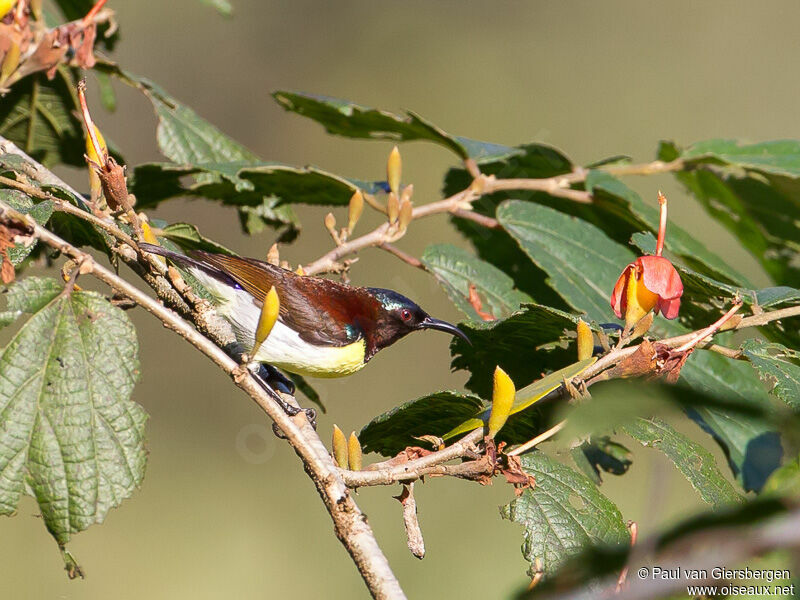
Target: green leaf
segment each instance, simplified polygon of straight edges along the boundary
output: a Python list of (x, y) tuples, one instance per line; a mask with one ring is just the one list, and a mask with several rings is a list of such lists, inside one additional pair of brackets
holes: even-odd
[[(624, 236), (627, 227), (619, 224), (611, 225), (611, 217), (616, 217), (627, 222), (635, 231), (648, 231), (657, 234), (660, 218), (660, 211), (656, 206), (645, 203), (637, 193), (618, 179), (603, 171), (591, 170), (587, 176), (585, 183), (586, 190), (593, 194), (592, 214), (600, 213), (599, 222), (593, 221), (609, 235), (622, 235), (621, 243), (628, 242)], [(716, 254), (711, 251), (695, 236), (673, 222), (669, 222), (665, 244), (666, 249), (682, 261), (695, 270), (727, 283), (751, 286), (745, 277)], [(609, 226), (614, 226), (614, 232), (609, 232)]]
[(693, 144), (681, 153), (681, 158), (688, 164), (693, 166), (699, 164), (715, 164), (738, 167), (763, 173), (794, 178), (800, 177), (800, 141), (794, 140), (780, 140), (749, 144), (743, 144), (740, 140), (730, 139), (712, 139)]
[(476, 413), (483, 405), (482, 400), (476, 396), (464, 395), (454, 391), (444, 391), (407, 402), (372, 420), (361, 431), (358, 437), (365, 452), (377, 452), (385, 456), (395, 455), (414, 441), (413, 437), (431, 434), (440, 435)]
[(628, 434), (645, 446), (655, 448), (663, 452), (675, 465), (687, 479), (703, 500), (716, 508), (742, 502), (742, 498), (720, 471), (712, 454), (702, 446), (677, 431), (669, 424), (658, 418), (637, 418), (623, 427)]
[(83, 134), (80, 123), (74, 113), (76, 107), (71, 86), (72, 82), (64, 79), (60, 70), (52, 80), (48, 80), (43, 73), (31, 75), (16, 83), (0, 103), (0, 134), (14, 143), (33, 158), (48, 167), (58, 163), (85, 167)]
[(617, 546), (629, 544), (629, 535), (618, 508), (600, 492), (591, 480), (556, 461), (539, 451), (535, 451), (521, 458), (523, 471), (535, 477), (535, 486), (524, 490), (521, 496), (501, 508), (501, 515), (505, 518), (520, 524), (524, 527), (523, 556), (531, 564), (529, 573), (532, 577), (537, 569), (537, 558), (546, 578), (552, 575), (571, 557), (593, 546)]
[(158, 231), (154, 232), (157, 236), (164, 237), (174, 242), (185, 249), (192, 250), (198, 250), (229, 255), (236, 255), (231, 250), (201, 235), (196, 226), (188, 223), (175, 223), (169, 225)]
[(30, 276), (16, 281), (10, 286), (2, 290), (6, 300), (6, 311), (0, 313), (3, 326), (12, 323), (24, 313), (32, 314), (40, 310), (63, 290), (63, 286), (55, 279)]
[(138, 345), (133, 327), (125, 314), (94, 292), (77, 292), (53, 296), (54, 282), (43, 280), (27, 285), (26, 294), (32, 295), (37, 286), (42, 292), (38, 298), (28, 300), (27, 309), (47, 301), (21, 328), (0, 355), (0, 514), (14, 514), (23, 491), (30, 490), (36, 499), (48, 530), (62, 547), (71, 535), (103, 520), (110, 509), (119, 505), (141, 482), (145, 469), (144, 426), (147, 413), (128, 398), (139, 375)]
[(800, 366), (796, 363), (800, 357), (800, 352), (787, 348), (781, 344), (771, 343), (756, 339), (748, 339), (742, 345), (742, 351), (757, 371), (760, 377), (769, 387), (772, 393), (782, 400), (794, 410), (800, 409)]
[(400, 141), (425, 140), (437, 143), (451, 150), (463, 159), (472, 158), (479, 162), (497, 160), (522, 153), (522, 150), (497, 144), (487, 143), (451, 135), (419, 116), (409, 111), (403, 116), (386, 111), (363, 106), (345, 100), (304, 93), (284, 91), (277, 91), (272, 94), (275, 100), (288, 111), (294, 112), (318, 122), (323, 125), (328, 133), (354, 138)]
[(800, 496), (800, 456), (787, 462), (779, 468), (774, 471), (766, 483), (762, 491), (762, 495), (769, 496), (773, 496), (796, 497)]
[(497, 217), (504, 228), (519, 244), (532, 261), (548, 274), (547, 283), (573, 308), (587, 312), (590, 319), (604, 322), (616, 319), (610, 305), (610, 296), (616, 282), (625, 266), (637, 258), (631, 251), (610, 239), (599, 229), (588, 223), (545, 206), (519, 201), (506, 201), (497, 209)]
[[(690, 410), (689, 414), (718, 442), (725, 452), (732, 470), (746, 491), (759, 491), (771, 473), (780, 465), (783, 452), (780, 436), (770, 423), (759, 417), (732, 414), (721, 408), (703, 407)], [(771, 413), (772, 406), (768, 395), (752, 368), (746, 363), (728, 358), (709, 350), (695, 350), (681, 371), (679, 382), (713, 398), (747, 404), (764, 413)]]
[(800, 207), (795, 150), (798, 142), (774, 142), (740, 147), (728, 140), (714, 140), (694, 145), (683, 152), (670, 142), (661, 143), (658, 157), (665, 161), (681, 156), (692, 169), (684, 172), (676, 173), (676, 177), (701, 203), (709, 214), (736, 236), (761, 264), (774, 281), (797, 288), (800, 283), (800, 233), (794, 216)]
[[(562, 308), (567, 308), (563, 301), (544, 284), (544, 273), (528, 260), (518, 246), (503, 231), (487, 229), (469, 220), (452, 217), (453, 223), (473, 244), (480, 258), (493, 264), (514, 279), (517, 288), (526, 293), (540, 303)], [(482, 173), (500, 178), (545, 178), (567, 173), (574, 169), (569, 159), (556, 149), (542, 144), (528, 144), (520, 147), (524, 154), (521, 154), (480, 164)], [(550, 198), (546, 193), (514, 190), (485, 195), (473, 203), (473, 210), (481, 214), (493, 217), (499, 203), (510, 197), (534, 201)], [(454, 168), (449, 170), (445, 178), (443, 194), (448, 197), (467, 188), (472, 184), (472, 176), (463, 168)]]
[[(29, 196), (17, 190), (9, 189), (0, 189), (0, 200), (15, 209), (24, 214), (29, 214), (38, 224), (43, 225), (48, 222), (53, 212), (53, 204), (50, 200), (41, 201), (35, 205)], [(16, 267), (22, 263), (31, 253), (38, 244), (37, 240), (32, 240), (31, 245), (16, 244), (8, 249), (8, 254), (12, 264)]]
[(574, 343), (568, 345), (567, 332), (574, 332), (579, 317), (552, 308), (534, 304), (527, 304), (507, 318), (489, 322), (466, 322), (459, 325), (471, 340), (471, 345), (459, 339), (454, 339), (450, 346), (453, 357), (451, 368), (471, 371), (471, 375), (466, 385), (468, 389), (484, 397), (491, 397), (493, 366), (498, 365), (510, 376), (517, 386), (525, 386), (540, 378), (542, 372), (558, 368), (574, 361), (578, 351)]
[[(237, 172), (248, 165), (257, 166), (256, 170), (268, 170), (272, 163), (264, 163), (252, 152), (226, 135), (150, 81), (123, 70), (110, 62), (98, 61), (96, 69), (102, 73), (112, 75), (129, 85), (139, 89), (150, 99), (158, 119), (157, 139), (161, 152), (176, 164), (158, 164), (138, 166), (128, 187), (138, 197), (138, 207), (145, 208), (168, 198), (185, 195), (211, 198), (235, 205), (245, 205), (259, 208), (239, 212), (246, 232), (254, 232), (262, 229), (256, 221), (271, 227), (286, 227), (285, 237), (294, 238), (299, 228), (297, 218), (290, 206), (277, 206), (270, 191), (255, 188), (253, 183), (237, 177)], [(186, 184), (181, 180), (190, 174), (192, 181)], [(278, 185), (285, 183), (286, 177), (277, 177)], [(239, 198), (242, 192), (249, 192), (246, 198)], [(304, 169), (294, 169), (295, 173), (301, 173)], [(253, 176), (263, 177), (261, 173)]]
[[(514, 415), (525, 410), (555, 390), (561, 387), (564, 381), (568, 381), (576, 377), (596, 361), (594, 357), (575, 363), (547, 375), (527, 386), (516, 391), (514, 401), (508, 415)], [(492, 405), (487, 405), (473, 418), (469, 419), (443, 435), (443, 439), (447, 440), (480, 427), (489, 420)], [(526, 436), (521, 439), (512, 436), (507, 438), (509, 430), (505, 430), (498, 439), (504, 439), (510, 443), (516, 443), (525, 441), (531, 436)], [(513, 421), (509, 422), (513, 425)]]
[(529, 296), (513, 288), (513, 280), (496, 267), (477, 258), (468, 251), (449, 244), (435, 244), (427, 247), (421, 258), (422, 263), (432, 273), (454, 303), (461, 311), (474, 321), (484, 321), (469, 301), (469, 288), (473, 284), (483, 303), (482, 311), (497, 318), (504, 317), (519, 309), (521, 304), (532, 301)]

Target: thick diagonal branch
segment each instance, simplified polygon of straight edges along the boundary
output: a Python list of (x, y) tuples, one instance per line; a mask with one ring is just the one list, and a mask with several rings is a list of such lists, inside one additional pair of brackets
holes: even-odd
[(85, 253), (36, 223), (32, 218), (17, 211), (0, 200), (0, 222), (24, 227), (33, 237), (82, 264), (97, 278), (138, 304), (161, 321), (164, 326), (181, 336), (223, 370), (281, 429), (304, 464), (306, 470), (316, 487), (333, 521), (336, 534), (350, 554), (374, 597), (384, 599), (401, 599), (405, 596), (374, 536), (363, 514), (355, 502), (326, 449), (302, 412), (291, 419), (250, 374), (247, 369), (238, 364), (221, 349), (197, 331), (190, 323), (99, 263), (89, 254)]

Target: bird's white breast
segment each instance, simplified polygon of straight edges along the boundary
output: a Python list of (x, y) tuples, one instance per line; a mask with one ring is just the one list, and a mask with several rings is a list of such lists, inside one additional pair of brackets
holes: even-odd
[[(317, 346), (305, 341), (293, 330), (278, 320), (275, 324), (268, 338), (261, 346), (255, 357), (255, 361), (267, 363), (293, 373), (325, 378), (346, 376), (360, 370), (365, 364), (366, 345), (364, 339), (360, 339), (346, 346)], [(244, 290), (231, 287), (208, 275), (199, 269), (193, 268), (189, 270), (215, 298), (218, 312), (230, 322), (239, 343), (245, 348), (252, 348), (261, 309), (250, 294)]]

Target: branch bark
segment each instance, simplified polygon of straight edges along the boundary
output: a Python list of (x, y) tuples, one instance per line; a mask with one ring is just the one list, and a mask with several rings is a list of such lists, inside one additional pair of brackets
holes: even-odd
[[(592, 197), (587, 191), (571, 189), (572, 184), (584, 182), (590, 171), (580, 167), (569, 173), (548, 178), (536, 179), (517, 178), (499, 179), (481, 174), (473, 161), (465, 161), (468, 169), (475, 179), (469, 187), (447, 198), (415, 207), (412, 213), (412, 221), (436, 214), (449, 213), (462, 218), (469, 219), (483, 226), (494, 229), (500, 226), (495, 219), (471, 211), (472, 203), (485, 195), (499, 191), (518, 190), (540, 191), (580, 203), (592, 203)], [(340, 262), (343, 258), (369, 247), (381, 247), (399, 256), (385, 245), (399, 239), (405, 234), (405, 230), (397, 232), (387, 223), (383, 223), (371, 232), (340, 245), (302, 268), (307, 275), (342, 271), (344, 267)], [(670, 162), (656, 161), (648, 163), (628, 165), (611, 165), (600, 168), (606, 172), (617, 175), (648, 175), (679, 170), (684, 167), (683, 161), (679, 159)]]
[[(190, 323), (99, 263), (89, 254), (78, 249), (35, 222), (32, 218), (17, 211), (0, 200), (0, 221), (25, 227), (33, 237), (73, 259), (114, 290), (130, 299), (161, 321), (164, 326), (178, 334), (206, 356), (232, 378), (235, 384), (247, 394), (280, 428), (303, 463), (333, 521), (336, 534), (352, 558), (374, 598), (383, 599), (405, 599), (404, 594), (364, 515), (356, 504), (324, 445), (301, 411), (296, 417), (289, 417), (242, 365), (238, 364), (220, 348), (194, 328)], [(50, 184), (63, 185), (53, 175)], [(294, 398), (286, 396), (284, 400), (296, 404)]]

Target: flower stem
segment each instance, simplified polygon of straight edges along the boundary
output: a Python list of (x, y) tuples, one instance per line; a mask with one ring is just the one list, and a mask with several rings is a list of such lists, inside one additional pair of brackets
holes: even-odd
[(662, 254), (664, 244), (667, 221), (667, 199), (660, 190), (658, 193), (658, 200), (660, 207), (660, 221), (655, 256), (661, 256)]
[(675, 349), (675, 352), (683, 352), (695, 347), (703, 340), (717, 332), (725, 322), (726, 322), (743, 306), (742, 299), (736, 298), (733, 305), (729, 311), (708, 327), (700, 331), (691, 339), (681, 346)]

